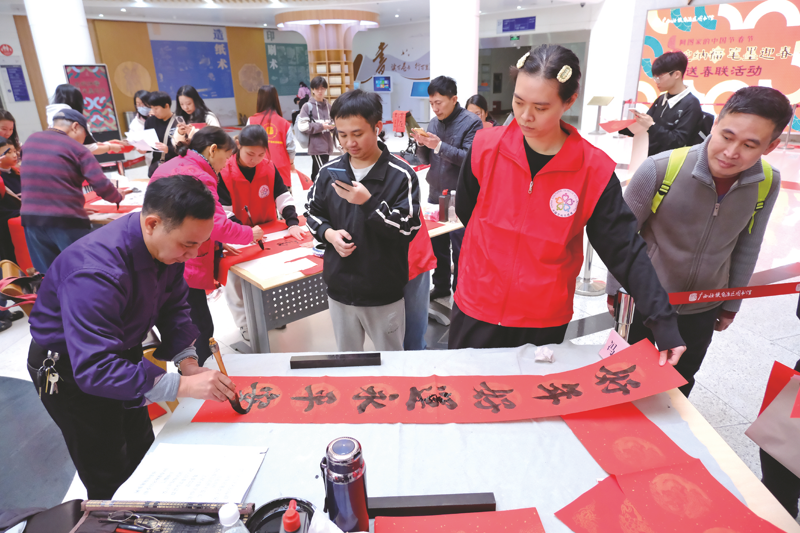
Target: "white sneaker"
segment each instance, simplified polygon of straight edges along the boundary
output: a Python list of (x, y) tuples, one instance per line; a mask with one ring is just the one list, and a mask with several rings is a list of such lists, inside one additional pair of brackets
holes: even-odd
[(245, 341), (250, 342), (249, 332), (247, 326), (240, 327), (240, 331), (242, 336)]

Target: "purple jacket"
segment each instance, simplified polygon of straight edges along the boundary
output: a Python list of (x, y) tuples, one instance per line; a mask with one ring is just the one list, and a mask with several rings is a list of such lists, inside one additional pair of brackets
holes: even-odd
[(187, 301), (188, 289), (183, 277), (184, 264), (165, 265), (154, 260), (144, 244), (138, 212), (124, 216), (74, 243), (57, 257), (44, 279), (30, 317), (30, 329), (33, 339), (41, 346), (68, 356), (75, 382), (82, 391), (88, 394), (125, 401), (125, 407), (138, 407), (146, 404), (144, 394), (153, 388), (156, 377), (164, 371), (146, 360), (134, 362), (121, 356), (123, 352), (140, 345), (152, 327), (157, 326), (163, 342), (154, 354), (157, 359), (168, 361), (192, 344), (199, 332), (192, 322)]

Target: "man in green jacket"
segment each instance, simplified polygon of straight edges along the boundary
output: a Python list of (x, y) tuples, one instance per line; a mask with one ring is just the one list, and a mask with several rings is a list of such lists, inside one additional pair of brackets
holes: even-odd
[[(779, 146), (781, 134), (794, 114), (787, 97), (770, 87), (746, 87), (736, 92), (726, 103), (705, 143), (691, 147), (664, 152), (648, 158), (636, 172), (624, 194), (625, 200), (637, 218), (640, 231), (648, 246), (648, 253), (664, 288), (670, 293), (747, 286), (754, 270), (770, 215), (780, 190), (780, 173), (760, 158)], [(683, 304), (677, 307), (679, 331), (688, 348), (675, 368), (689, 381), (680, 390), (688, 396), (715, 331), (723, 331), (731, 324), (742, 300)], [(631, 343), (653, 336), (636, 312), (629, 337)], [(609, 275), (606, 293), (612, 298), (621, 286)], [(668, 166), (673, 168), (674, 180), (665, 194), (663, 184), (667, 184)]]

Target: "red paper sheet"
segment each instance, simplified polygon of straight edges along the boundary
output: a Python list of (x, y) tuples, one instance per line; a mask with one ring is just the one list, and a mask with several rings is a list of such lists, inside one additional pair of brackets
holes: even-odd
[(629, 119), (625, 120), (621, 120), (611, 121), (604, 123), (600, 124), (600, 127), (608, 133), (612, 133), (620, 131), (628, 127), (636, 121), (635, 119)]
[(600, 466), (609, 474), (625, 474), (667, 465), (692, 459), (659, 428), (631, 403), (627, 403), (564, 416), (563, 419)]
[(655, 533), (656, 529), (652, 528), (637, 511), (623, 493), (613, 476), (609, 476), (567, 506), (555, 513), (555, 516), (576, 533)]
[(374, 533), (487, 533), (492, 532), (515, 533), (546, 533), (535, 507), (515, 510), (414, 517), (376, 517), (374, 524)]
[(658, 532), (693, 533), (737, 533), (780, 532), (781, 530), (753, 513), (724, 487), (709, 473), (698, 459), (692, 459), (688, 462), (675, 464), (650, 470), (615, 476), (624, 494), (636, 510), (648, 523), (658, 525)]
[(152, 403), (147, 405), (150, 420), (154, 420), (166, 414), (166, 410), (163, 409), (158, 403)]
[(687, 382), (669, 365), (658, 366), (658, 352), (646, 339), (606, 359), (571, 371), (548, 375), (479, 376), (375, 377), (230, 377), (237, 384), (243, 403), (257, 402), (247, 415), (236, 414), (227, 403), (206, 401), (195, 416), (192, 422), (305, 423), (471, 423), (512, 421), (570, 414), (628, 402), (680, 386)]
[[(290, 236), (280, 239), (264, 243), (264, 251), (255, 243), (239, 250), (241, 252), (239, 255), (227, 254), (220, 260), (217, 279), (224, 286), (227, 282), (227, 278), (230, 268), (237, 264), (259, 258), (271, 255), (300, 247), (303, 244), (307, 244), (312, 243), (313, 239), (310, 233), (306, 233), (305, 237), (301, 242)], [(265, 234), (273, 233), (287, 229), (287, 225), (282, 220), (260, 225)], [(299, 218), (301, 226), (305, 224), (305, 218), (301, 216)]]
[(85, 207), (99, 213), (127, 213), (142, 206), (120, 206), (119, 208), (115, 205), (96, 205), (93, 203), (102, 199), (93, 191), (89, 191), (91, 192), (84, 194), (85, 200)]
[(436, 221), (428, 220), (430, 219), (425, 219), (426, 227), (427, 225), (427, 230), (430, 231), (436, 228), (444, 226), (444, 224)]
[[(795, 400), (795, 402), (792, 410), (790, 416), (790, 418), (800, 418), (800, 392), (799, 392)], [(800, 379), (800, 377), (796, 376), (791, 379)]]
[[(759, 413), (759, 416), (766, 408), (777, 396), (795, 375), (800, 375), (800, 373), (787, 366), (775, 361), (772, 368), (766, 389), (765, 394)], [(793, 411), (792, 417), (795, 416)]]

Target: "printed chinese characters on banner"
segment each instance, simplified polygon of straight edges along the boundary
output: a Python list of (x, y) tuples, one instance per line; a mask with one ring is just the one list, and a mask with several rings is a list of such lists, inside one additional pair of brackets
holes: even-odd
[(195, 417), (194, 422), (298, 423), (467, 423), (511, 421), (569, 414), (632, 401), (682, 385), (686, 381), (670, 366), (659, 367), (657, 350), (646, 340), (602, 360), (579, 369), (550, 375), (388, 377), (231, 377), (238, 385), (242, 406), (251, 410), (247, 415), (238, 415), (225, 403), (205, 402)]
[(652, 63), (665, 52), (683, 52), (689, 60), (685, 78), (703, 105), (713, 106), (714, 112), (718, 113), (733, 91), (745, 86), (768, 85), (786, 94), (792, 103), (800, 102), (800, 68), (790, 68), (800, 66), (797, 33), (797, 26), (787, 22), (787, 16), (782, 10), (793, 9), (795, 13), (800, 9), (800, 0), (790, 0), (784, 3), (755, 1), (732, 4), (725, 4), (655, 10), (648, 12), (642, 56), (637, 101), (643, 103), (653, 102), (658, 95), (652, 72)]

